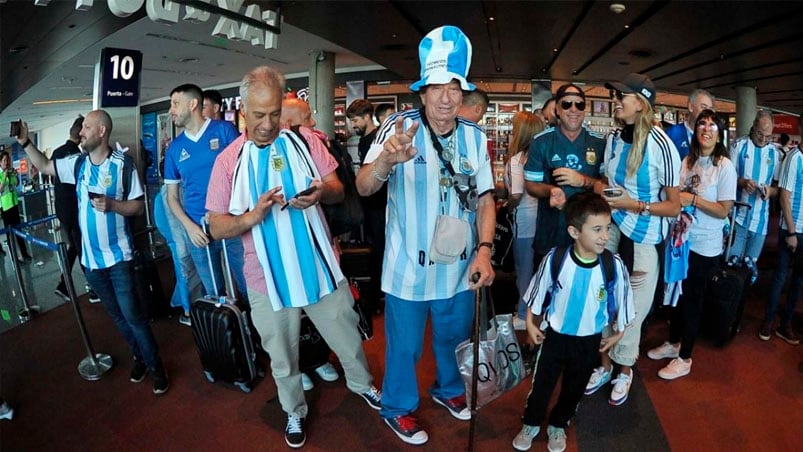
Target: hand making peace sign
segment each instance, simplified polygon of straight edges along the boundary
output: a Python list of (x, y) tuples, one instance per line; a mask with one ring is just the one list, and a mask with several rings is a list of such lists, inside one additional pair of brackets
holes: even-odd
[(419, 121), (414, 121), (409, 129), (405, 131), (403, 123), (404, 119), (401, 115), (395, 120), (395, 133), (384, 144), (381, 156), (384, 162), (391, 166), (408, 161), (414, 157), (418, 152), (416, 148), (412, 145), (412, 141), (418, 129), (419, 125)]

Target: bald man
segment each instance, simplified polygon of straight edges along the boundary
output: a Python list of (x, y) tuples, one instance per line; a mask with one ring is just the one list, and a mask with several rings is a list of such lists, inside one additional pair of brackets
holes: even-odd
[(78, 219), (82, 236), (81, 264), (86, 268), (85, 278), (100, 298), (103, 305), (127, 343), (134, 360), (129, 380), (139, 384), (149, 371), (153, 378), (153, 394), (164, 394), (168, 389), (169, 383), (148, 318), (135, 293), (132, 238), (126, 224), (126, 217), (140, 215), (144, 209), (144, 191), (130, 156), (109, 146), (109, 136), (112, 130), (112, 120), (104, 110), (94, 110), (85, 117), (79, 135), (84, 153), (74, 154), (63, 158), (50, 160), (29, 140), (27, 124), (23, 122), (17, 139), (32, 163), (44, 174), (55, 175), (64, 183), (75, 184), (78, 201)]

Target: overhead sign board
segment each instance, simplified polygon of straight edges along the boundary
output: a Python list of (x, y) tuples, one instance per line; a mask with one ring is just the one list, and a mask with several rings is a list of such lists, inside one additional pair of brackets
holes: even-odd
[(142, 66), (142, 53), (135, 50), (112, 48), (102, 48), (99, 65), (100, 84), (99, 89), (100, 107), (134, 107), (139, 105), (140, 85), (140, 77)]

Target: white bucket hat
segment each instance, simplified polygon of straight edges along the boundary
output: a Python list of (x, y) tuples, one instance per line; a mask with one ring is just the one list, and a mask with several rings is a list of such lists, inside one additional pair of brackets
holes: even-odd
[(419, 55), (421, 67), (421, 79), (410, 86), (411, 91), (418, 92), (422, 87), (433, 84), (445, 84), (450, 82), (454, 79), (459, 81), (461, 88), (465, 91), (472, 91), (476, 89), (475, 85), (466, 80), (471, 63), (472, 47), (468, 37), (457, 27), (448, 25), (434, 29), (425, 36), (419, 45)]

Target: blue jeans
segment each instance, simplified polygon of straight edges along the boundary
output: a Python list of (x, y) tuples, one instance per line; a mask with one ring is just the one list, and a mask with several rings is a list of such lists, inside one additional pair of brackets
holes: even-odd
[[(210, 296), (217, 296), (226, 294), (222, 261), (222, 243), (219, 239), (209, 242), (209, 252), (212, 257), (212, 265), (214, 272), (214, 285), (206, 248), (190, 244), (190, 253), (199, 276), (203, 284), (205, 295)], [(244, 274), (244, 252), (241, 237), (226, 239), (227, 254), (234, 281), (243, 298), (243, 302), (248, 305), (246, 285)], [(227, 294), (232, 297), (236, 294)]]
[(527, 305), (523, 299), (523, 297), (535, 273), (534, 266), (534, 256), (535, 252), (533, 247), (534, 237), (527, 237), (525, 238), (516, 238), (514, 242), (514, 262), (516, 274), (516, 284), (519, 296), (517, 307), (518, 312), (518, 316), (521, 320), (526, 318)]
[(105, 309), (112, 319), (128, 345), (131, 352), (136, 359), (141, 360), (151, 369), (155, 369), (159, 363), (158, 348), (145, 311), (145, 307), (141, 305), (134, 291), (133, 261), (124, 261), (106, 269), (94, 270), (87, 269), (86, 276), (87, 281), (99, 297)]
[(760, 234), (751, 232), (745, 227), (736, 223), (735, 224), (734, 240), (728, 258), (729, 260), (731, 256), (736, 256), (741, 257), (743, 250), (746, 249), (745, 256), (757, 260), (761, 253), (766, 236), (765, 234)]
[(415, 377), (416, 373), (415, 367), (422, 354), (423, 340), (428, 314), (431, 313), (432, 333), (432, 343), (436, 366), (436, 379), (430, 390), (431, 395), (440, 398), (449, 399), (465, 393), (465, 387), (460, 374), (455, 356), (455, 349), (459, 343), (469, 338), (473, 321), (474, 291), (466, 291), (457, 294), (452, 298), (427, 301), (408, 301), (386, 294), (385, 318), (386, 342), (386, 367), (382, 390), (382, 406), (380, 415), (384, 418), (410, 414), (417, 409), (419, 402), (418, 384)]
[(200, 296), (202, 284), (190, 254), (191, 243), (186, 231), (167, 205), (162, 193), (166, 190), (167, 185), (164, 185), (161, 192), (154, 197), (154, 221), (159, 231), (166, 240), (171, 252), (176, 280), (176, 284), (169, 304), (174, 307), (182, 307), (184, 312), (188, 313), (193, 300)]
[[(778, 235), (779, 239), (777, 255), (778, 259), (775, 271), (765, 314), (765, 322), (772, 322), (779, 304), (781, 292), (783, 288), (789, 268), (794, 256), (785, 243), (785, 235), (786, 231), (781, 230)], [(803, 275), (793, 271), (792, 277), (787, 294), (786, 308), (780, 314), (781, 322), (781, 326), (784, 327), (789, 324), (794, 314), (799, 295), (800, 289), (803, 284)], [(803, 252), (799, 250), (803, 244), (803, 233), (796, 233), (798, 244), (798, 253)]]

